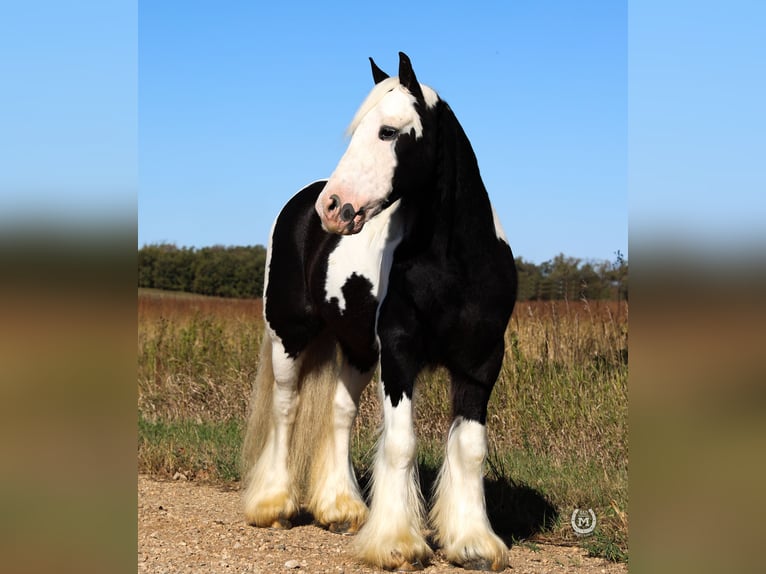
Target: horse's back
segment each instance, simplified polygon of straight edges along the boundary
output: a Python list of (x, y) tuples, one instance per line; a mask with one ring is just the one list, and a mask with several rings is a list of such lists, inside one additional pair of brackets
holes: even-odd
[(269, 245), (270, 252), (276, 250), (280, 252), (287, 250), (292, 251), (292, 255), (301, 256), (304, 247), (321, 232), (321, 225), (313, 207), (317, 197), (326, 184), (326, 180), (318, 180), (306, 186), (296, 193), (284, 206), (277, 217), (272, 230)]

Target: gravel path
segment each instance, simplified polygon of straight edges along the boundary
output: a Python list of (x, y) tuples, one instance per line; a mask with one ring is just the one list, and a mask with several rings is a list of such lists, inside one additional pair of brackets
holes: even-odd
[[(369, 573), (381, 571), (363, 566), (354, 560), (349, 551), (350, 538), (334, 534), (311, 525), (297, 526), (288, 531), (274, 531), (250, 527), (243, 520), (240, 509), (238, 492), (180, 480), (169, 482), (157, 481), (145, 476), (138, 477), (138, 572), (155, 574), (216, 573), (278, 573), (297, 572), (336, 574)], [(591, 574), (628, 572), (626, 566), (588, 557), (585, 551), (578, 548), (536, 544), (535, 551), (524, 545), (514, 546), (510, 552), (511, 571), (517, 574), (568, 573)], [(437, 551), (434, 562), (424, 570), (424, 574), (459, 573), (465, 570), (449, 565)]]

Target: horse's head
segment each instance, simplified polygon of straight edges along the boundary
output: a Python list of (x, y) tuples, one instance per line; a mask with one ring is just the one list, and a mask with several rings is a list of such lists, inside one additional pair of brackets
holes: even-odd
[(357, 113), (349, 129), (351, 138), (347, 149), (317, 200), (315, 206), (325, 230), (345, 235), (358, 233), (369, 220), (420, 183), (424, 170), (422, 165), (426, 154), (423, 144), (426, 112), (437, 104), (438, 96), (431, 88), (418, 83), (408, 57), (400, 52), (399, 77), (391, 78), (379, 69), (370, 58), (373, 74), (376, 84)]

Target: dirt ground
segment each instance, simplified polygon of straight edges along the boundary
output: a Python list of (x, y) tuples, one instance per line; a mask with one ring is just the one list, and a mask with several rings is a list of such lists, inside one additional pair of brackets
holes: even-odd
[[(342, 574), (380, 572), (356, 562), (349, 551), (350, 538), (332, 533), (311, 525), (296, 526), (288, 531), (275, 531), (250, 527), (243, 520), (240, 509), (238, 492), (181, 480), (171, 481), (157, 481), (145, 476), (138, 477), (138, 573), (156, 574), (207, 573), (253, 573), (296, 572)], [(510, 551), (510, 571), (520, 574), (565, 573), (594, 574), (627, 572), (626, 564), (616, 564), (587, 556), (581, 548), (535, 544), (514, 546)], [(458, 573), (466, 571), (450, 565), (437, 550), (433, 563), (423, 570), (424, 574)]]

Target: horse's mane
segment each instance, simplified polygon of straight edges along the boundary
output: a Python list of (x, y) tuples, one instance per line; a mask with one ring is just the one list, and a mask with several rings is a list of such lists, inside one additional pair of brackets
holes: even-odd
[[(398, 77), (389, 77), (375, 85), (359, 108), (346, 131), (346, 135), (350, 137), (355, 131), (367, 113), (375, 107), (386, 94), (400, 85)], [(426, 103), (427, 107), (433, 107), (439, 99), (438, 94), (431, 88), (420, 83)]]

